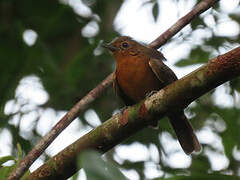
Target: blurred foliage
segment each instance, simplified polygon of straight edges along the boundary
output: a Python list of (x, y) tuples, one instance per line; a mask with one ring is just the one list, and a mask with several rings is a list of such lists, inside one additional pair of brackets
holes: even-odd
[(176, 66), (180, 67), (189, 66), (187, 65), (192, 65), (200, 63), (203, 63), (207, 60), (205, 59), (209, 59), (210, 53), (211, 52), (206, 52), (199, 46), (197, 47), (192, 49), (191, 53), (190, 54), (191, 59), (187, 58), (186, 59), (182, 59), (175, 64)]
[(80, 153), (78, 160), (78, 166), (84, 168), (85, 171), (88, 179), (95, 180), (100, 180), (98, 179), (105, 180), (111, 179), (122, 180), (128, 180), (114, 164), (109, 162), (105, 162), (101, 157), (101, 154), (94, 151), (88, 151)]
[[(14, 168), (19, 164), (21, 160), (24, 156), (24, 154), (20, 145), (21, 144), (17, 144), (17, 159), (16, 161), (14, 156), (5, 156), (0, 158), (0, 180), (5, 180), (9, 175)], [(20, 180), (25, 180), (26, 178), (30, 173), (29, 169), (24, 175), (25, 176), (22, 176)], [(3, 164), (8, 162), (9, 161), (14, 161), (14, 163), (12, 165), (8, 166), (2, 166)]]
[[(2, 157), (0, 161), (0, 165), (13, 158), (19, 153), (16, 144), (20, 143), (24, 152), (28, 152), (40, 137), (39, 133), (36, 128), (43, 109), (51, 108), (57, 111), (69, 109), (88, 92), (92, 89), (110, 73), (115, 70), (113, 58), (99, 47), (99, 43), (103, 40), (108, 42), (121, 33), (114, 31), (113, 21), (124, 1), (90, 0), (80, 0), (88, 11), (84, 12), (73, 6), (73, 1), (64, 0), (56, 1), (50, 1), (44, 0), (36, 1), (0, 0), (0, 110), (0, 133), (7, 129), (12, 137), (12, 156)], [(159, 160), (150, 157), (147, 161), (132, 162), (126, 159), (116, 160), (116, 153), (115, 148), (105, 155), (106, 159), (111, 161), (110, 165), (95, 154), (85, 154), (80, 161), (90, 179), (102, 179), (116, 176), (120, 176), (124, 179), (117, 167), (126, 170), (134, 170), (142, 180), (149, 176), (144, 172), (147, 162), (152, 162), (158, 171), (163, 173), (158, 179), (166, 178), (170, 180), (193, 179), (237, 179), (240, 168), (240, 158), (235, 156), (234, 151), (240, 150), (240, 117), (239, 104), (240, 80), (236, 79), (223, 86), (233, 101), (233, 106), (219, 106), (215, 101), (217, 97), (214, 90), (200, 98), (188, 107), (186, 111), (191, 118), (192, 125), (198, 130), (208, 127), (222, 142), (224, 151), (210, 143), (203, 144), (203, 151), (198, 155), (193, 155), (191, 165), (185, 169), (171, 167), (166, 161), (174, 152), (167, 152), (165, 144), (160, 141), (162, 134), (168, 132), (175, 138), (174, 134), (167, 120), (160, 120), (158, 130), (147, 128), (121, 143), (128, 146), (137, 141), (149, 148), (154, 145), (158, 152)], [(221, 49), (231, 49), (236, 43), (240, 42), (240, 35), (232, 37), (226, 36), (220, 36), (215, 32), (214, 28), (207, 23), (206, 16), (211, 17), (216, 26), (222, 22), (222, 15), (240, 25), (240, 13), (226, 13), (217, 5), (209, 11), (192, 21), (190, 25), (190, 31), (186, 33), (180, 33), (170, 40), (169, 43), (179, 44), (186, 42), (192, 45), (188, 56), (178, 61), (175, 65), (179, 67), (205, 63), (212, 57), (221, 53)], [(46, 103), (36, 105), (34, 109), (26, 110), (29, 101), (20, 101), (16, 94), (17, 87), (23, 78), (32, 75), (37, 76), (40, 80), (49, 97)], [(122, 106), (121, 102), (115, 97), (112, 88), (91, 105), (102, 122), (112, 115), (113, 111)], [(230, 163), (227, 167), (216, 172), (212, 168), (208, 151), (216, 153), (222, 156), (225, 154)], [(38, 117), (34, 122), (32, 132), (23, 131), (20, 126), (25, 116), (33, 111), (38, 111)], [(152, 4), (152, 18), (157, 22), (161, 13), (159, 0), (148, 0), (146, 4)], [(20, 106), (17, 111), (10, 113), (4, 113), (5, 106), (12, 99)], [(198, 42), (194, 41), (194, 36), (201, 30), (207, 31), (209, 35)], [(32, 44), (27, 41), (25, 35), (30, 32), (36, 35), (36, 41)], [(4, 176), (2, 172), (7, 172), (11, 167), (5, 166), (0, 168), (0, 180)], [(82, 123), (90, 125), (82, 113), (80, 117)], [(111, 168), (111, 163), (117, 165)], [(179, 4), (179, 0), (173, 2)], [(103, 168), (108, 167), (107, 171)], [(17, 123), (12, 123), (17, 120)]]
[[(181, 176), (168, 178), (164, 178), (166, 180), (193, 180), (191, 179), (198, 180), (204, 180), (208, 179), (215, 180), (239, 180), (240, 178), (235, 176), (224, 175), (215, 173), (215, 174), (208, 175), (206, 174), (195, 174), (191, 176)], [(158, 179), (154, 179), (157, 180), (162, 180), (163, 178), (156, 178)]]

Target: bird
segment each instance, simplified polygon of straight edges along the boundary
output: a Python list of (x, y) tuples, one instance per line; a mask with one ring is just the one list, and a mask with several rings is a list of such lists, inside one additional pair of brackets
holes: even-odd
[[(117, 95), (122, 99), (126, 106), (130, 106), (135, 104), (144, 99), (147, 95), (159, 90), (172, 83), (178, 79), (174, 72), (166, 65), (163, 63), (166, 59), (163, 54), (155, 49), (147, 47), (128, 36), (121, 36), (116, 38), (109, 43), (103, 43), (102, 46), (110, 50), (115, 58), (116, 62), (116, 68), (113, 82), (113, 86)], [(167, 115), (171, 125), (173, 128), (180, 144), (184, 152), (188, 155), (195, 151), (195, 152), (199, 152), (201, 150), (201, 146), (198, 140), (190, 123), (184, 113), (184, 110), (171, 110)]]

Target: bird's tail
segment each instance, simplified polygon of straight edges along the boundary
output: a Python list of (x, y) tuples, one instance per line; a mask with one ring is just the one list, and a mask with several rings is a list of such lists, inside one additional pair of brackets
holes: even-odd
[(177, 111), (179, 112), (175, 112), (168, 115), (168, 117), (173, 128), (179, 141), (182, 148), (186, 154), (190, 154), (194, 151), (198, 152), (199, 151), (201, 150), (201, 145), (200, 145), (192, 127), (190, 123), (184, 114), (184, 112), (182, 111)]

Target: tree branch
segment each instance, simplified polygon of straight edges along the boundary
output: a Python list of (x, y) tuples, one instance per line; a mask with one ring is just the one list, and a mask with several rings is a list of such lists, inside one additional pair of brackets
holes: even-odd
[[(113, 72), (105, 79), (95, 88), (76, 104), (57, 124), (53, 127), (51, 131), (46, 134), (35, 146), (19, 164), (16, 168), (10, 175), (7, 180), (16, 180), (20, 178), (32, 164), (44, 151), (62, 131), (78, 116), (80, 112), (81, 112), (92, 102), (98, 97), (112, 84), (113, 78)], [(195, 8), (186, 15), (179, 20), (159, 37), (151, 43), (150, 42), (149, 47), (158, 49), (162, 45), (169, 39), (179, 31), (191, 21), (198, 15), (203, 12), (210, 8), (210, 7), (220, 0), (202, 0)]]
[(183, 108), (187, 107), (191, 102), (203, 95), (209, 91), (225, 82), (237, 77), (240, 76), (240, 47), (236, 48), (236, 49), (212, 59), (206, 64), (202, 66), (188, 75), (173, 83), (158, 92), (150, 97), (133, 106), (128, 108), (122, 114), (117, 114), (98, 127), (82, 137), (53, 157), (29, 176), (28, 179), (40, 180), (41, 179), (47, 180), (48, 179), (64, 179), (70, 177), (75, 173), (76, 173), (79, 167), (76, 166), (77, 157), (80, 152), (87, 149), (94, 149), (104, 153), (125, 139), (148, 125), (152, 124), (153, 119), (156, 119), (156, 116), (160, 118), (164, 116), (170, 109)]
[(156, 49), (160, 48), (160, 46), (164, 44), (172, 37), (184, 27), (188, 24), (196, 17), (211, 7), (220, 0), (202, 0), (201, 2), (194, 7), (194, 9), (187, 14), (181, 18), (173, 25), (162, 34), (156, 39), (148, 45), (150, 47)]

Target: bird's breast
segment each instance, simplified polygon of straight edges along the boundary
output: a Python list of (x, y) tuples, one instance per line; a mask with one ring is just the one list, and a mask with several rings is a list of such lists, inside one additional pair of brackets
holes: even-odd
[(126, 95), (136, 102), (137, 102), (145, 98), (146, 94), (152, 92), (150, 91), (158, 90), (162, 88), (162, 86), (160, 82), (155, 75), (151, 69), (148, 63), (150, 61), (146, 58), (141, 58), (141, 59), (137, 56), (131, 56), (133, 57), (122, 59), (120, 60), (122, 61), (117, 61), (117, 67), (116, 72), (118, 83), (119, 85)]

